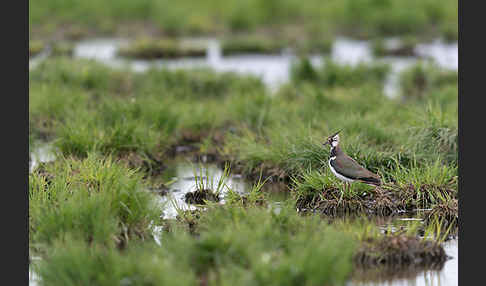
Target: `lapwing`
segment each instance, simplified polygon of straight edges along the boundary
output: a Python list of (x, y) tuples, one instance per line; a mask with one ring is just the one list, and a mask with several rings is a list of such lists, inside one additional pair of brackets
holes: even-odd
[(344, 182), (347, 187), (350, 183), (356, 181), (362, 182), (369, 185), (380, 186), (381, 184), (381, 180), (379, 175), (375, 174), (363, 167), (352, 158), (343, 152), (339, 146), (339, 136), (338, 134), (341, 130), (330, 136), (329, 136), (323, 146), (326, 146), (327, 144), (331, 145), (330, 156), (328, 163), (331, 170), (334, 175), (339, 179)]

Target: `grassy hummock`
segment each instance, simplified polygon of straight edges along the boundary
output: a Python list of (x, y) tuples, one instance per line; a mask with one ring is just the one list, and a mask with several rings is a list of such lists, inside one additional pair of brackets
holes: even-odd
[(80, 160), (72, 158), (62, 158), (35, 170), (29, 175), (29, 236), (31, 244), (42, 249), (51, 245), (57, 240), (64, 240), (67, 236), (87, 242), (109, 246), (123, 247), (133, 240), (146, 239), (150, 234), (149, 223), (160, 215), (161, 211), (154, 207), (149, 193), (145, 191), (141, 173), (128, 168), (122, 163), (90, 153), (87, 158)]
[(204, 57), (206, 54), (206, 47), (202, 46), (191, 45), (177, 40), (169, 39), (158, 39), (142, 38), (134, 41), (128, 45), (123, 47), (118, 51), (118, 55), (124, 57), (142, 59), (169, 59), (185, 57)]

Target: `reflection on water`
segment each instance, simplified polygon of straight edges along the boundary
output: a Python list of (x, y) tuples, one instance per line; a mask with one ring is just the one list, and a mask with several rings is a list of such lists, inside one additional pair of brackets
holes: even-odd
[[(253, 54), (229, 56), (222, 56), (220, 43), (217, 39), (205, 38), (184, 40), (199, 45), (205, 45), (207, 49), (206, 57), (194, 58), (147, 60), (128, 59), (117, 56), (117, 52), (120, 47), (129, 43), (124, 39), (94, 39), (77, 42), (74, 49), (74, 57), (96, 60), (113, 67), (127, 67), (137, 72), (143, 72), (151, 68), (166, 68), (170, 69), (207, 67), (220, 72), (233, 72), (257, 76), (274, 92), (280, 85), (288, 81), (291, 64), (297, 59), (295, 55), (285, 51), (277, 55), (269, 55)], [(415, 48), (415, 53), (420, 57), (390, 57), (374, 58), (369, 41), (356, 40), (338, 36), (334, 43), (330, 55), (311, 55), (310, 60), (316, 66), (323, 65), (323, 57), (328, 56), (339, 64), (354, 65), (364, 62), (370, 62), (374, 60), (382, 61), (390, 65), (391, 71), (385, 80), (384, 87), (384, 94), (390, 97), (396, 96), (399, 86), (398, 73), (407, 67), (417, 62), (421, 58), (429, 59), (434, 62), (440, 67), (447, 69), (458, 70), (458, 43), (449, 44), (439, 40), (428, 43), (418, 44)], [(29, 64), (35, 67), (34, 58)]]
[(458, 240), (456, 239), (444, 243), (443, 245), (447, 255), (452, 258), (445, 262), (441, 269), (440, 266), (425, 269), (421, 268), (417, 269), (413, 267), (402, 269), (371, 269), (355, 274), (360, 278), (356, 278), (348, 283), (347, 286), (454, 286), (458, 285)]

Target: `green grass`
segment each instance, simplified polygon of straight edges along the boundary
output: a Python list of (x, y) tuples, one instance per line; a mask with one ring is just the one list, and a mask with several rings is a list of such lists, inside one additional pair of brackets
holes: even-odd
[[(374, 173), (381, 169), (386, 177), (397, 159), (404, 168), (409, 168), (413, 158), (420, 165), (439, 157), (446, 163), (457, 164), (457, 82), (445, 80), (424, 91), (424, 99), (404, 102), (387, 98), (382, 93), (380, 82), (385, 74), (382, 66), (342, 67), (330, 61), (316, 73), (321, 80), (308, 80), (309, 76), (303, 76), (298, 85), (285, 85), (272, 97), (267, 96), (267, 91), (257, 79), (228, 73), (218, 74), (206, 70), (182, 71), (152, 70), (142, 75), (123, 70), (112, 70), (95, 63), (76, 60), (59, 59), (46, 62), (30, 73), (30, 127), (33, 138), (47, 134), (56, 139), (55, 143), (65, 155), (85, 156), (92, 151), (121, 156), (128, 152), (151, 155), (163, 153), (179, 142), (195, 143), (202, 150), (210, 150), (234, 162), (241, 162), (245, 174), (258, 173), (262, 166), (277, 173), (283, 170), (287, 175), (296, 175), (309, 167), (318, 168), (324, 165), (329, 151), (321, 146), (323, 141), (332, 131), (343, 129), (343, 149)], [(225, 140), (213, 143), (207, 139), (219, 133)], [(78, 69), (69, 69), (73, 65), (79, 65)]]
[[(31, 147), (46, 138), (59, 148), (60, 157), (29, 175), (29, 248), (42, 258), (38, 272), (46, 285), (75, 285), (80, 283), (106, 285), (125, 283), (144, 284), (195, 284), (204, 281), (211, 285), (245, 284), (284, 285), (342, 285), (348, 281), (355, 265), (354, 258), (361, 249), (372, 249), (374, 254), (363, 259), (403, 257), (400, 248), (389, 254), (386, 247), (394, 238), (420, 250), (410, 255), (423, 255), (422, 248), (437, 250), (429, 241), (443, 241), (446, 230), (457, 220), (457, 81), (433, 79), (433, 88), (425, 89), (421, 99), (390, 99), (383, 95), (381, 66), (375, 72), (374, 65), (351, 68), (330, 64), (314, 71), (322, 81), (312, 80), (306, 74), (296, 83), (285, 84), (271, 95), (259, 79), (228, 73), (217, 73), (202, 69), (186, 71), (152, 70), (142, 74), (120, 69), (110, 69), (96, 62), (62, 58), (48, 59), (29, 73), (29, 143)], [(153, 204), (154, 195), (144, 191), (152, 180), (144, 166), (155, 158), (164, 164), (172, 157), (171, 150), (179, 145), (193, 145), (196, 156), (211, 152), (219, 163), (230, 162), (232, 171), (254, 179), (249, 194), (241, 195), (230, 190), (224, 206), (209, 202), (196, 212), (180, 212), (177, 220), (160, 221), (161, 209)], [(392, 209), (433, 208), (424, 231), (434, 235), (430, 238), (416, 240), (419, 228), (411, 226), (406, 234), (383, 237), (374, 223), (335, 225), (317, 216), (305, 216), (295, 210), (303, 205), (321, 210), (360, 210), (385, 215)], [(328, 135), (340, 129), (342, 149), (367, 168), (381, 175), (385, 184), (381, 192), (364, 184), (355, 184), (346, 192), (327, 166), (329, 150), (321, 145)], [(278, 205), (272, 203), (262, 183), (280, 180), (293, 194)], [(152, 225), (164, 226), (159, 247), (152, 241)], [(222, 188), (222, 180), (209, 187), (216, 190)], [(445, 220), (452, 224), (443, 225), (433, 220)]]
[[(58, 59), (42, 64), (30, 74), (30, 126), (32, 134), (47, 134), (56, 137), (56, 144), (64, 154), (84, 156), (90, 151), (98, 151), (106, 154), (130, 152), (153, 153), (157, 151), (163, 152), (179, 139), (183, 130), (198, 132), (223, 125), (226, 116), (236, 109), (236, 115), (242, 118), (251, 114), (238, 102), (245, 101), (249, 104), (255, 104), (247, 99), (241, 99), (239, 95), (250, 91), (254, 98), (263, 98), (264, 87), (260, 81), (250, 77), (238, 77), (229, 73), (221, 75), (205, 70), (190, 72), (179, 71), (171, 72), (164, 70), (148, 72), (148, 76), (122, 71), (115, 71), (94, 63), (64, 59)], [(232, 107), (226, 112), (216, 113), (211, 111), (221, 104), (221, 97), (224, 105)], [(256, 124), (253, 116), (248, 116), (249, 124)], [(79, 65), (78, 69), (70, 69), (72, 63)]]
[(29, 208), (30, 242), (39, 247), (52, 244), (55, 239), (64, 239), (68, 234), (78, 239), (91, 243), (97, 243), (105, 245), (126, 244), (131, 240), (146, 238), (150, 234), (149, 223), (160, 215), (161, 211), (156, 208), (150, 194), (144, 190), (145, 186), (142, 180), (142, 174), (126, 167), (110, 158), (105, 158), (92, 153), (85, 159), (81, 160), (69, 158), (60, 158), (53, 163), (37, 169), (29, 175)]
[(154, 243), (146, 243), (142, 245), (131, 245), (121, 252), (113, 248), (97, 244), (89, 245), (85, 242), (67, 235), (66, 240), (56, 240), (47, 258), (35, 267), (42, 280), (41, 285), (111, 285), (127, 283), (132, 283), (136, 285), (195, 285), (197, 280), (194, 273), (189, 269), (180, 267), (177, 259), (173, 256), (169, 257)]
[(29, 41), (29, 58), (34, 56), (38, 54), (44, 49), (44, 45), (45, 45), (42, 41), (38, 40), (33, 40), (35, 41)]
[(223, 40), (221, 47), (223, 56), (224, 55), (243, 54), (247, 53), (270, 54), (277, 54), (281, 52), (285, 46), (284, 42), (275, 39), (264, 37), (239, 37), (231, 37)]
[[(376, 1), (370, 0), (320, 1), (312, 0), (303, 5), (297, 0), (273, 1), (252, 0), (248, 1), (231, 0), (233, 1), (209, 0), (196, 2), (184, 0), (169, 4), (162, 0), (128, 1), (103, 1), (105, 2), (71, 0), (67, 1), (50, 0), (41, 4), (31, 0), (29, 7), (29, 30), (32, 35), (51, 33), (66, 25), (66, 33), (82, 36), (83, 30), (94, 31), (101, 33), (123, 33), (130, 35), (133, 28), (139, 26), (138, 32), (149, 33), (154, 30), (167, 35), (216, 34), (234, 32), (258, 33), (262, 29), (284, 34), (298, 33), (313, 37), (317, 34), (342, 33), (366, 37), (409, 34), (443, 36), (448, 39), (457, 39), (458, 31), (458, 1), (420, 0), (407, 1), (393, 0)], [(148, 25), (150, 31), (144, 32)]]
[(290, 201), (281, 205), (263, 208), (252, 205), (242, 206), (235, 202), (222, 206), (212, 204), (206, 205), (206, 211), (199, 213), (193, 233), (188, 232), (184, 220), (166, 222), (161, 237), (161, 244), (157, 245), (151, 240), (129, 244), (122, 252), (111, 246), (95, 243), (88, 243), (67, 233), (65, 240), (56, 239), (35, 268), (45, 285), (76, 285), (83, 283), (102, 285), (110, 285), (128, 282), (137, 284), (190, 285), (203, 281), (209, 285), (345, 285), (353, 270), (362, 265), (362, 260), (380, 260), (389, 262), (393, 259), (420, 256), (424, 259), (445, 259), (438, 255), (443, 249), (431, 240), (431, 236), (441, 234), (440, 225), (426, 227), (427, 238), (415, 238), (421, 226), (416, 222), (406, 222), (406, 232), (395, 233), (389, 228), (390, 234), (384, 235), (376, 225), (369, 220), (361, 219), (350, 221), (328, 221), (316, 215), (302, 216), (297, 213)]
[(430, 93), (439, 88), (447, 86), (457, 86), (458, 76), (457, 71), (452, 71), (442, 70), (433, 64), (428, 64), (420, 62), (412, 66), (401, 72), (400, 77), (400, 82), (402, 95), (407, 98), (423, 98), (428, 93)]
[(414, 49), (418, 43), (419, 39), (415, 37), (411, 36), (406, 36), (398, 39), (399, 43), (395, 46), (389, 46), (382, 37), (374, 40), (373, 39), (372, 46), (373, 53), (376, 57), (387, 56), (416, 56)]
[(166, 39), (159, 39), (153, 40), (149, 38), (141, 38), (131, 43), (127, 46), (121, 48), (118, 52), (119, 55), (125, 57), (146, 59), (167, 58), (190, 57), (204, 57), (206, 53), (206, 48), (203, 46), (196, 46), (182, 43), (174, 40)]
[(57, 240), (53, 245), (53, 251), (46, 254), (45, 261), (39, 265), (39, 273), (45, 284), (53, 285), (76, 285), (82, 282), (99, 285), (119, 284), (123, 279), (137, 284), (150, 283), (158, 284), (171, 283), (194, 285), (196, 279), (206, 280), (211, 285), (226, 285), (230, 284), (243, 285), (254, 284), (277, 285), (320, 285), (324, 284), (343, 285), (352, 270), (351, 259), (356, 243), (350, 236), (339, 232), (317, 217), (309, 218), (301, 217), (289, 206), (283, 206), (279, 212), (253, 207), (245, 208), (234, 205), (227, 207), (217, 207), (213, 205), (198, 222), (197, 236), (192, 236), (179, 224), (171, 223), (169, 230), (162, 233), (160, 248), (155, 246), (153, 241), (130, 245), (122, 253), (111, 247), (96, 244), (88, 245), (83, 241), (72, 239), (63, 241)]
[(382, 83), (386, 75), (389, 71), (389, 67), (387, 65), (379, 64), (370, 64), (360, 63), (358, 66), (354, 67), (346, 65), (340, 65), (327, 58), (321, 67), (315, 68), (310, 62), (308, 58), (304, 58), (292, 65), (291, 72), (291, 78), (294, 83), (307, 82), (311, 82), (323, 87), (332, 87), (341, 86), (350, 87), (362, 85), (366, 83)]

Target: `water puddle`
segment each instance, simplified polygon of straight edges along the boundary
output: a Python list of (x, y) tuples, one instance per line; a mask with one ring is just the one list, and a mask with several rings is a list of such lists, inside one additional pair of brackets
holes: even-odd
[(418, 44), (414, 51), (419, 55), (423, 57), (430, 58), (434, 61), (441, 67), (452, 70), (458, 70), (458, 43), (446, 43), (440, 40), (436, 40), (431, 43), (425, 44)]
[(357, 65), (361, 63), (368, 63), (372, 61), (373, 57), (369, 41), (355, 40), (343, 37), (338, 37), (335, 41), (333, 45), (331, 55), (331, 59), (336, 62), (343, 65), (349, 65), (353, 66)]
[(51, 48), (50, 47), (46, 47), (45, 49), (38, 54), (32, 57), (29, 57), (29, 70), (34, 69), (39, 63), (43, 61), (50, 56), (51, 52)]
[(163, 219), (175, 219), (179, 210), (193, 210), (197, 208), (193, 205), (185, 202), (185, 196), (189, 193), (197, 190), (196, 177), (197, 175), (198, 184), (202, 184), (205, 186), (211, 186), (213, 190), (217, 189), (219, 181), (224, 181), (225, 185), (220, 188), (220, 203), (224, 203), (226, 195), (230, 189), (242, 195), (248, 192), (250, 184), (243, 179), (241, 175), (231, 175), (224, 177), (224, 171), (213, 164), (203, 164), (187, 162), (178, 162), (175, 167), (169, 170), (169, 174), (166, 174), (173, 183), (170, 184), (166, 195), (160, 197), (159, 201), (163, 209)]
[(38, 275), (33, 268), (33, 264), (40, 260), (42, 258), (34, 256), (32, 258), (31, 256), (31, 261), (29, 263), (29, 273), (28, 271), (29, 279), (29, 286), (35, 286), (39, 285), (40, 281), (40, 279)]
[(32, 172), (39, 164), (40, 163), (44, 163), (54, 161), (56, 157), (55, 154), (55, 150), (54, 146), (50, 143), (38, 143), (33, 146), (31, 153), (30, 151), (29, 164), (29, 172)]
[[(275, 91), (280, 85), (289, 81), (290, 67), (297, 57), (289, 51), (283, 51), (279, 54), (274, 55), (252, 54), (228, 56), (222, 56), (220, 41), (210, 38), (196, 38), (183, 40), (198, 45), (205, 45), (207, 48), (206, 57), (192, 58), (145, 60), (138, 60), (123, 58), (117, 55), (118, 48), (129, 43), (127, 39), (94, 39), (81, 41), (76, 44), (73, 52), (75, 58), (80, 58), (96, 60), (115, 68), (127, 67), (137, 72), (143, 72), (151, 68), (185, 69), (196, 68), (209, 68), (219, 72), (234, 72), (242, 74), (258, 76), (268, 86), (271, 91)], [(375, 58), (369, 41), (357, 40), (343, 37), (339, 37), (335, 40), (330, 54), (314, 55), (310, 57), (311, 63), (317, 67), (322, 65), (324, 57), (328, 56), (338, 63), (345, 65), (356, 65), (360, 63), (369, 63), (375, 60), (389, 64), (391, 68), (390, 72), (384, 83), (384, 94), (389, 97), (397, 96), (399, 88), (398, 74), (404, 69), (422, 59), (434, 61), (440, 68), (458, 70), (458, 43), (449, 44), (439, 40), (428, 43), (418, 44), (415, 48), (415, 53), (419, 57), (385, 57)]]

